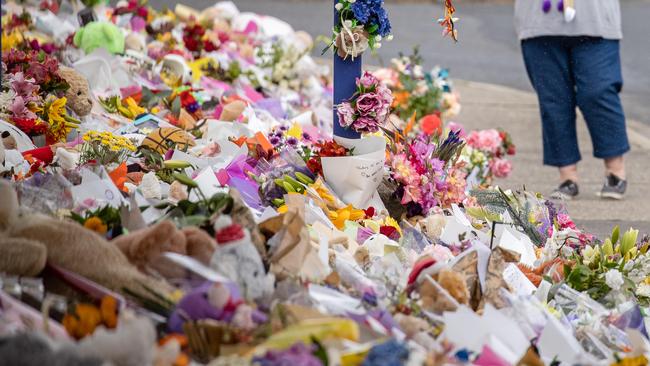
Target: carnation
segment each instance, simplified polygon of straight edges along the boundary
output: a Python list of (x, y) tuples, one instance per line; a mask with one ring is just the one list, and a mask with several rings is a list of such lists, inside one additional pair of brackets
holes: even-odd
[(614, 290), (618, 290), (624, 283), (623, 274), (622, 276), (621, 272), (616, 269), (612, 269), (605, 273), (605, 279), (606, 285), (611, 288), (610, 289)]

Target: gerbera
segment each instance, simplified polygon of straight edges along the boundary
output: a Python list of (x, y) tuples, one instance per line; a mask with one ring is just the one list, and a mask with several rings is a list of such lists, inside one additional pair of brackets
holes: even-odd
[(365, 216), (365, 212), (362, 210), (354, 208), (351, 204), (345, 207), (334, 211), (329, 211), (328, 215), (333, 224), (339, 229), (342, 230), (345, 226), (345, 221), (355, 221), (363, 219)]

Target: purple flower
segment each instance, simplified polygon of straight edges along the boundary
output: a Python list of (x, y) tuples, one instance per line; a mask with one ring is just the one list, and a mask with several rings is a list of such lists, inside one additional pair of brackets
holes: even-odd
[(437, 173), (441, 173), (443, 170), (445, 163), (445, 162), (439, 159), (435, 158), (428, 161), (430, 162), (432, 171), (436, 172)]
[(36, 119), (37, 117), (35, 113), (31, 111), (26, 107), (27, 101), (21, 96), (17, 96), (13, 101), (9, 107), (9, 109), (12, 113), (14, 118), (27, 119)]
[(269, 142), (274, 146), (278, 146), (280, 144), (281, 140), (277, 136), (273, 136), (269, 138)]
[(337, 112), (339, 119), (340, 126), (347, 127), (354, 123), (355, 112), (350, 103), (346, 102), (342, 102), (344, 103), (339, 104), (337, 108)]
[(251, 364), (258, 366), (295, 366), (299, 365), (304, 366), (322, 366), (322, 361), (313, 355), (313, 346), (308, 346), (301, 342), (295, 344), (288, 349), (279, 351), (277, 350), (271, 350), (262, 356), (254, 357)]
[(33, 94), (39, 90), (39, 85), (35, 85), (35, 80), (32, 78), (25, 79), (23, 72), (19, 72), (10, 76), (11, 88), (17, 95), (23, 97), (26, 103), (32, 101), (37, 97)]
[(366, 93), (359, 96), (356, 101), (356, 108), (358, 112), (362, 116), (376, 116), (377, 114), (384, 105), (385, 104), (379, 95), (375, 93)]
[(362, 86), (367, 89), (371, 88), (381, 83), (380, 82), (373, 74), (372, 74), (366, 71), (360, 78), (357, 78), (357, 86)]
[(308, 133), (304, 132), (302, 134), (302, 139), (306, 141), (312, 141), (312, 139), (310, 135)]
[(297, 146), (299, 142), (297, 138), (293, 137), (289, 137), (286, 141), (286, 143), (290, 146), (295, 147)]
[(380, 123), (374, 117), (366, 116), (359, 116), (354, 122), (352, 126), (353, 129), (358, 132), (374, 132), (378, 131)]

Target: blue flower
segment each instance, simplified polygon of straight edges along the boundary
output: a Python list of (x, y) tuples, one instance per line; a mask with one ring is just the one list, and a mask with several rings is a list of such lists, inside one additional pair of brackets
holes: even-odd
[(381, 10), (382, 10), (383, 0), (357, 0), (351, 7), (353, 13), (356, 19), (361, 23), (366, 24), (372, 16), (376, 14)]
[(387, 13), (384, 9), (380, 7), (375, 13), (372, 18), (370, 22), (378, 25), (378, 32), (383, 38), (391, 33), (391, 25)]

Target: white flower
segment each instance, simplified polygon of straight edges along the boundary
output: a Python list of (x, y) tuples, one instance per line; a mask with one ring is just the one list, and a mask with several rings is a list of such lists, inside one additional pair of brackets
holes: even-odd
[(389, 34), (386, 38), (387, 41), (392, 41), (394, 37), (392, 34)]
[(374, 48), (377, 49), (381, 48), (382, 44), (379, 42), (375, 43), (375, 44)]
[(350, 20), (345, 20), (344, 22), (344, 26), (348, 28), (351, 28), (352, 26), (352, 21)]
[(143, 176), (141, 183), (139, 187), (144, 197), (148, 199), (153, 198), (159, 199), (162, 197), (161, 186), (159, 181), (154, 172), (149, 172)]
[(649, 297), (650, 299), (650, 284), (644, 283), (640, 283), (637, 287), (636, 292), (637, 296), (644, 297)]
[(335, 9), (338, 11), (341, 11), (343, 7), (343, 4), (342, 3), (338, 3), (335, 5)]
[(349, 0), (347, 1), (351, 4), (353, 4), (357, 1), (355, 0)]
[(381, 35), (377, 35), (375, 38), (375, 39), (377, 42), (381, 42), (382, 38), (382, 37)]
[(621, 273), (616, 269), (610, 269), (605, 275), (605, 281), (608, 287), (609, 287), (613, 290), (618, 290), (624, 283), (623, 277)]

